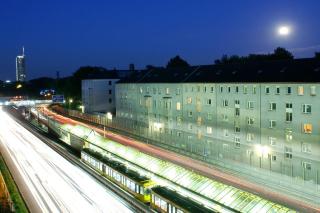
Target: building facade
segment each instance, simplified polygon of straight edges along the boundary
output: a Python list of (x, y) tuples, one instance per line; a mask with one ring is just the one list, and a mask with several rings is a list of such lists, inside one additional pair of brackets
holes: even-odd
[[(119, 82), (116, 86), (116, 118), (118, 126), (122, 126), (124, 130), (143, 137), (156, 145), (217, 165), (239, 172), (248, 173), (247, 176), (266, 178), (275, 178), (284, 177), (283, 181), (287, 179), (315, 193), (320, 191), (320, 112), (316, 109), (320, 104), (320, 83), (316, 82), (261, 82), (254, 82), (251, 78), (246, 82), (221, 82), (221, 70), (212, 71), (212, 80), (205, 78), (204, 82), (190, 82), (195, 80), (200, 81), (196, 74), (207, 76), (207, 74), (201, 74), (201, 68), (194, 68), (194, 71), (186, 71), (182, 78), (177, 77), (169, 82), (157, 82), (157, 78), (162, 81), (160, 72), (144, 73), (140, 78)], [(269, 179), (267, 182), (278, 183), (279, 179), (273, 180)], [(283, 64), (276, 69), (282, 71)], [(234, 71), (228, 71), (232, 78)], [(319, 69), (317, 64), (312, 70)], [(177, 74), (170, 71), (169, 75)]]
[(18, 55), (16, 58), (16, 81), (25, 82), (26, 80), (26, 67), (25, 58), (24, 49), (23, 47), (23, 51), (22, 55)]
[(85, 112), (90, 113), (97, 112), (106, 113), (108, 112), (114, 114), (115, 110), (115, 85), (118, 80), (119, 82), (119, 79), (115, 79), (111, 78), (113, 79), (97, 79), (83, 80), (82, 83), (82, 102), (84, 109)]

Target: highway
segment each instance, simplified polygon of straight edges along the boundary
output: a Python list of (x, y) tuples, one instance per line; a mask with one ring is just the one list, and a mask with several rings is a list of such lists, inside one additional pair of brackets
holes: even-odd
[(33, 212), (132, 212), (130, 207), (118, 197), (111, 192), (103, 185), (84, 171), (71, 163), (50, 148), (38, 138), (32, 134), (19, 124), (0, 108), (0, 144), (1, 152), (6, 161), (25, 200), (30, 211)]

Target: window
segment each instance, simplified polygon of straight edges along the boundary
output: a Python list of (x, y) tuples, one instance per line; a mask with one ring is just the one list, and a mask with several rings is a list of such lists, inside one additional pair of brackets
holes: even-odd
[(292, 148), (288, 147), (285, 147), (285, 158), (290, 159), (292, 159)]
[(223, 106), (226, 107), (228, 106), (228, 100), (223, 100)]
[(212, 127), (208, 126), (207, 127), (207, 132), (208, 134), (212, 134)]
[(223, 86), (220, 86), (220, 93), (224, 92), (223, 91)]
[(191, 97), (187, 97), (187, 104), (191, 104), (192, 102), (192, 98)]
[(207, 119), (210, 120), (212, 120), (213, 116), (213, 114), (212, 113), (208, 113), (207, 115)]
[(211, 105), (212, 102), (211, 99), (207, 99), (207, 105)]
[(240, 132), (240, 127), (239, 126), (235, 126), (235, 132), (238, 133)]
[(214, 91), (214, 87), (211, 87), (210, 92), (213, 93)]
[(166, 88), (166, 94), (169, 94), (170, 93), (170, 89), (168, 88)]
[(287, 142), (292, 141), (293, 137), (292, 134), (292, 130), (290, 129), (286, 129), (285, 131), (285, 135), (286, 141), (289, 141)]
[(298, 86), (298, 95), (304, 95), (304, 90), (303, 86)]
[(252, 93), (255, 94), (256, 94), (256, 86), (253, 86), (252, 89)]
[(240, 148), (240, 137), (236, 137), (234, 138), (235, 146), (236, 148)]
[(269, 110), (271, 111), (275, 111), (276, 109), (276, 103), (269, 103)]
[(311, 170), (311, 163), (307, 162), (303, 162), (302, 165), (303, 163), (303, 168), (307, 170)]
[(311, 96), (315, 96), (316, 94), (316, 86), (311, 86), (310, 89), (310, 94)]
[(240, 105), (240, 100), (235, 100), (235, 105)]
[(303, 113), (307, 114), (311, 114), (311, 104), (303, 104), (302, 109)]
[(235, 116), (240, 116), (240, 108), (235, 108)]
[(156, 88), (153, 88), (153, 94), (156, 94), (156, 90), (157, 92)]
[(193, 112), (191, 111), (189, 111), (188, 114), (189, 117), (192, 117)]
[(228, 116), (226, 114), (222, 114), (222, 117), (223, 121), (228, 121)]
[(280, 87), (276, 87), (276, 94), (279, 95), (280, 93)]
[(254, 107), (254, 102), (250, 101), (248, 101), (247, 104), (248, 109), (253, 109)]
[(269, 120), (269, 128), (274, 128), (276, 125), (276, 121), (274, 120)]
[(266, 94), (270, 94), (270, 88), (269, 87), (265, 87), (265, 92)]
[(228, 129), (224, 129), (224, 136), (226, 137), (230, 136), (229, 135)]
[(311, 153), (311, 144), (309, 143), (302, 143), (301, 151), (305, 153)]
[(245, 86), (243, 88), (243, 93), (246, 94), (247, 94), (248, 90), (248, 88), (249, 87)]
[(177, 88), (176, 90), (176, 94), (179, 95), (180, 95), (180, 92), (181, 94), (180, 88)]
[(254, 134), (252, 133), (247, 133), (247, 141), (249, 142), (253, 140), (254, 138)]
[(247, 120), (247, 124), (249, 125), (253, 125), (254, 123), (254, 118), (252, 118), (248, 117)]
[(189, 123), (188, 125), (188, 129), (191, 130), (192, 130), (192, 123)]
[(276, 155), (272, 155), (272, 161), (276, 161), (277, 157), (276, 159)]
[(287, 94), (291, 94), (292, 92), (291, 86), (290, 88), (288, 85), (287, 90)]
[(182, 132), (177, 132), (177, 136), (180, 137), (182, 136)]
[(306, 123), (308, 124), (303, 124), (303, 132), (308, 134), (312, 133), (312, 124)]
[(228, 93), (232, 92), (231, 91), (231, 87), (229, 85), (228, 87)]
[(109, 103), (112, 103), (112, 99), (110, 97), (109, 99)]
[(240, 92), (239, 91), (239, 87), (237, 85), (235, 89), (236, 93)]
[(286, 108), (288, 109), (292, 109), (292, 103), (286, 103)]
[(197, 118), (197, 124), (200, 125), (202, 124), (202, 118), (203, 117), (199, 116)]
[(112, 81), (109, 81), (108, 84), (111, 85), (112, 85)]
[(182, 120), (181, 116), (177, 116), (177, 125), (181, 125), (182, 121)]
[(176, 108), (177, 110), (181, 110), (181, 103), (179, 102), (176, 103)]
[(286, 112), (286, 122), (292, 122), (292, 112)]
[[(140, 90), (140, 93), (143, 93), (143, 90), (141, 86), (139, 90)], [(110, 82), (109, 80), (109, 84), (110, 86)]]
[(112, 94), (112, 90), (109, 90), (108, 93), (111, 94)]
[(276, 138), (272, 137), (269, 137), (269, 142), (271, 146), (275, 146), (276, 144)]

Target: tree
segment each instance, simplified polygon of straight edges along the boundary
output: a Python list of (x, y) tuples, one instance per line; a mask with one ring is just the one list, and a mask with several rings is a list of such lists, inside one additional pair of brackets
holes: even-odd
[(292, 59), (294, 58), (291, 52), (290, 52), (284, 48), (280, 47), (277, 47), (274, 51), (274, 52), (271, 56), (272, 59)]
[(166, 67), (169, 68), (180, 68), (189, 67), (190, 65), (184, 60), (177, 55), (178, 56), (174, 56), (176, 57), (170, 59)]
[(319, 60), (320, 60), (320, 52), (315, 52), (315, 58)]

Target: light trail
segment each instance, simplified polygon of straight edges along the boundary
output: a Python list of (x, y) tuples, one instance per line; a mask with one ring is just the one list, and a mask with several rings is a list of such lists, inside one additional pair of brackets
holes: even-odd
[(14, 166), (15, 171), (23, 181), (23, 187), (26, 188), (27, 196), (26, 201), (33, 200), (34, 205), (30, 210), (45, 212), (131, 212), (131, 209), (115, 195), (109, 191), (100, 183), (84, 171), (69, 162), (50, 148), (39, 139), (24, 128), (15, 121), (6, 113), (0, 109), (0, 139), (1, 147), (6, 154), (11, 159), (5, 159), (11, 161)]

